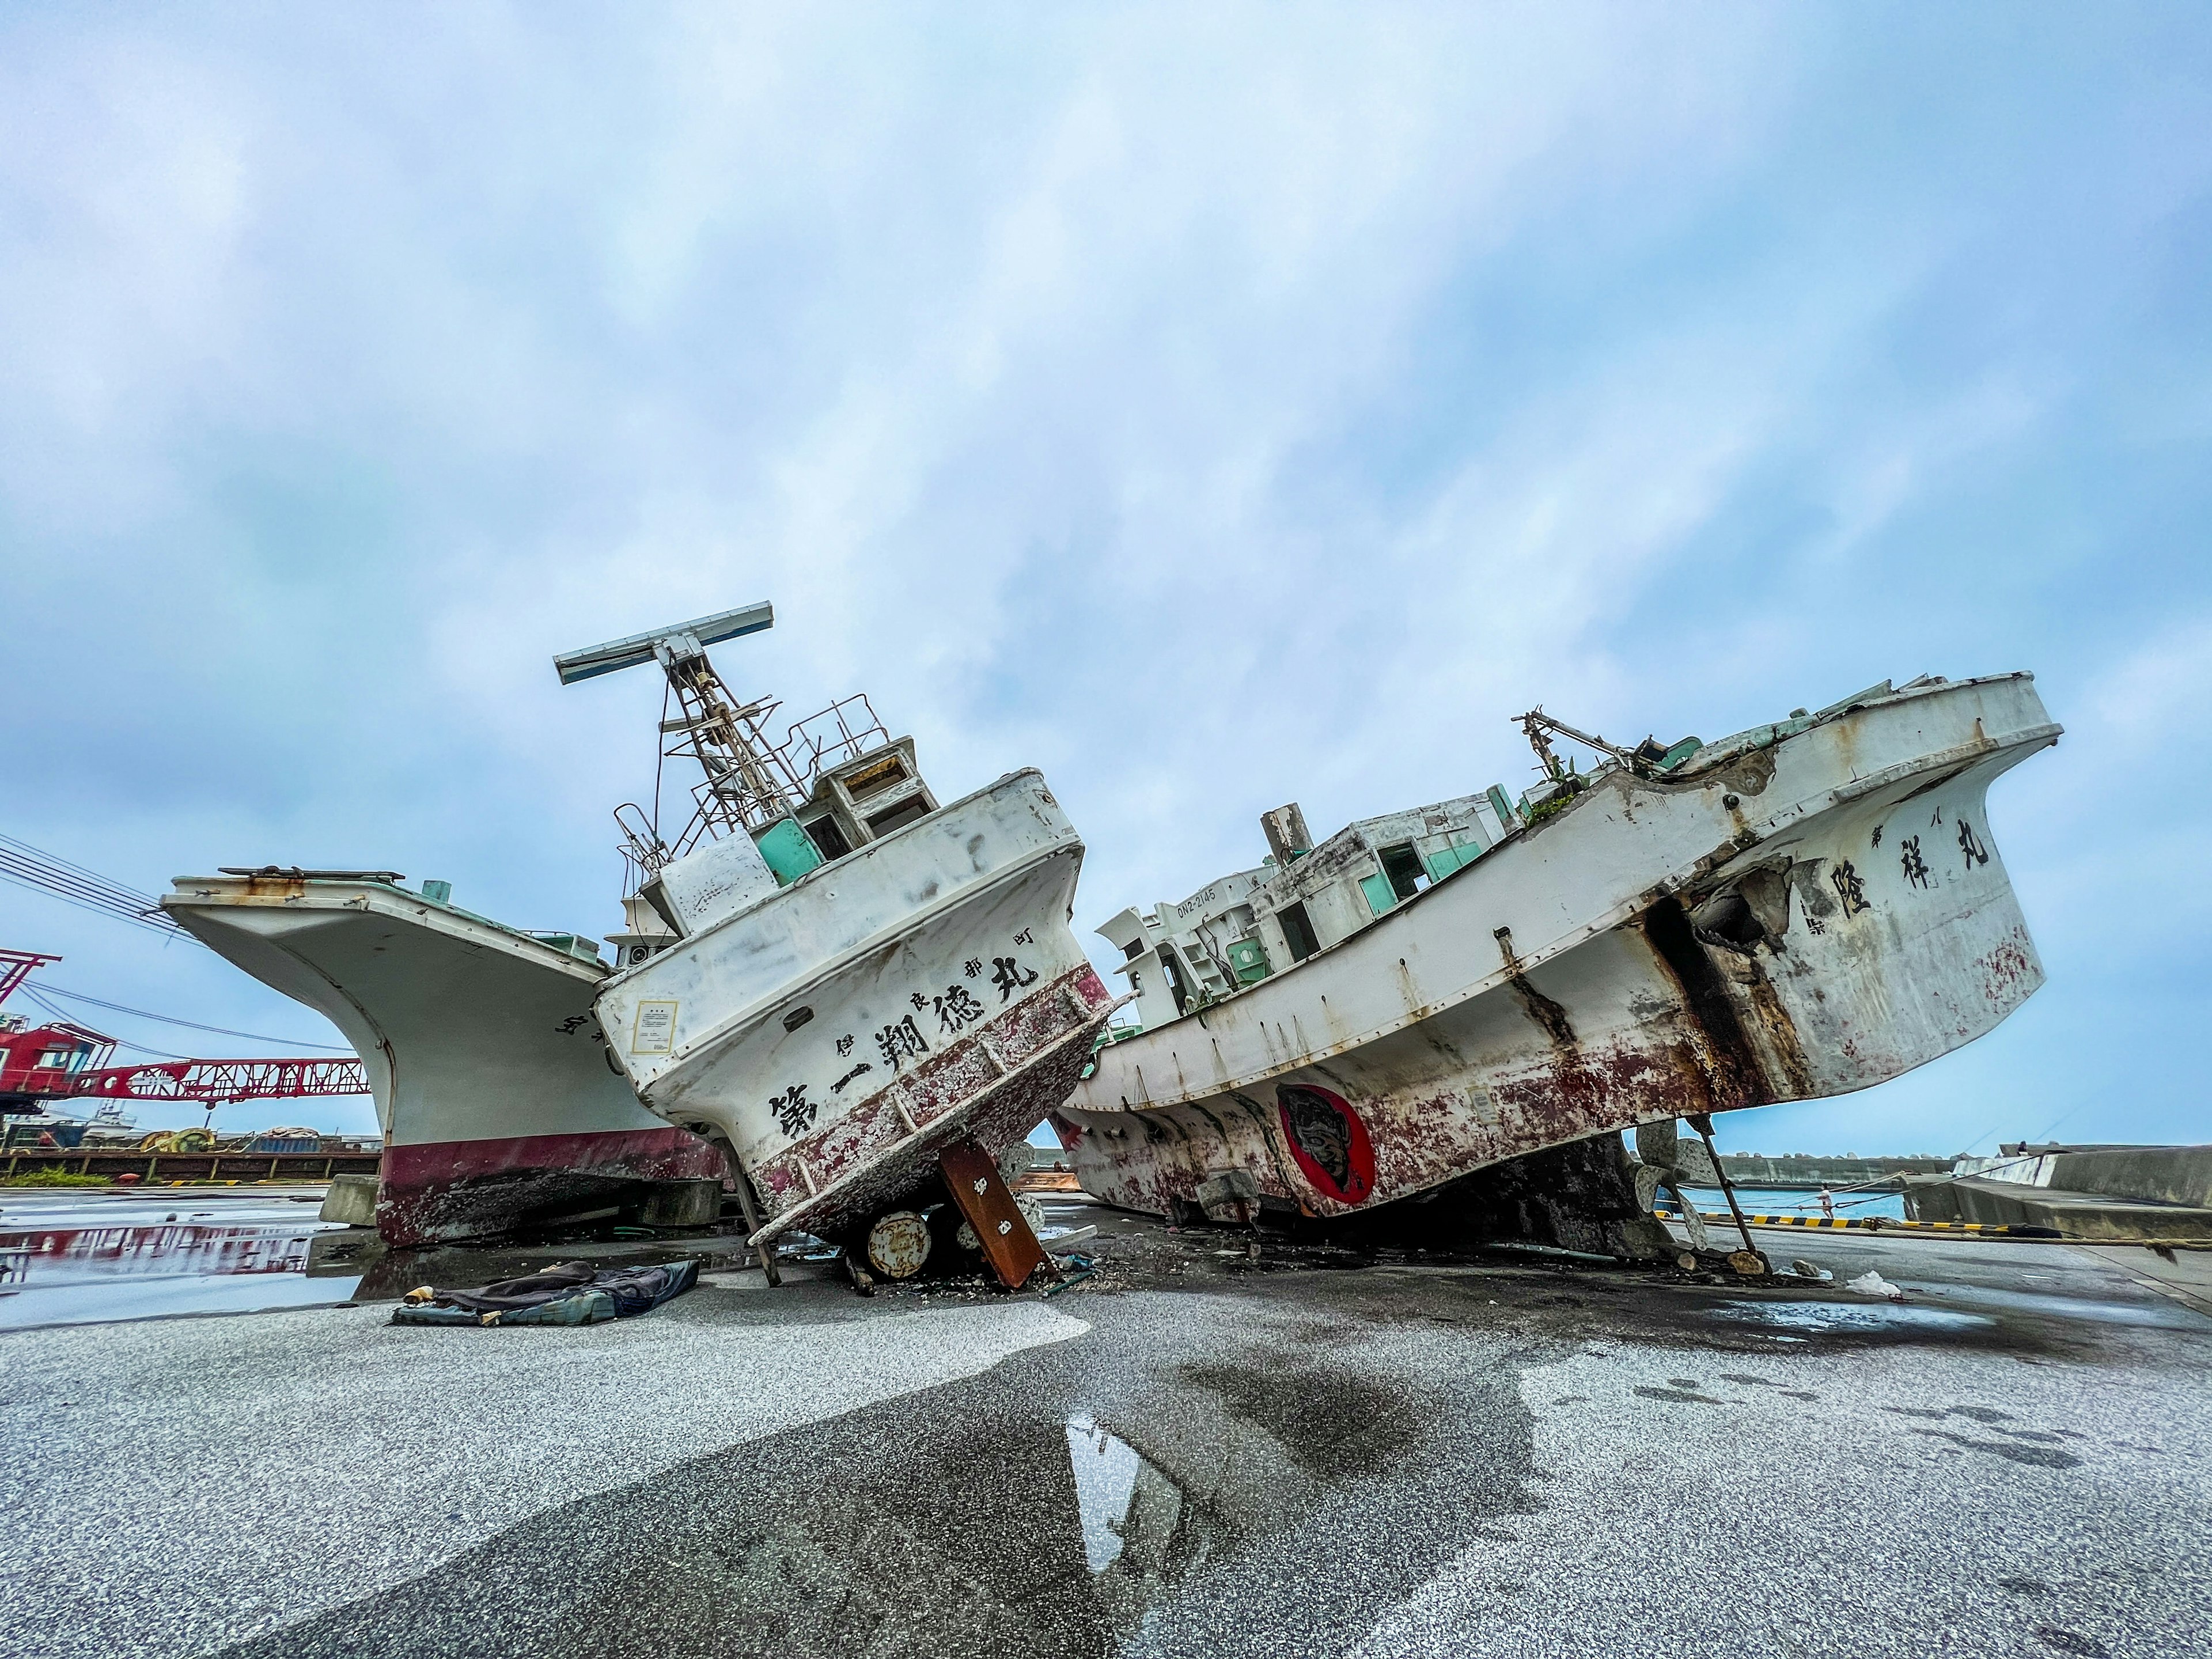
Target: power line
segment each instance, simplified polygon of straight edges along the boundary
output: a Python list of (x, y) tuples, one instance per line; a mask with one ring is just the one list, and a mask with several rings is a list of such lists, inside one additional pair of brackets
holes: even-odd
[[(39, 991), (27, 987), (21, 990), (21, 994), (46, 1011), (51, 1017), (69, 1024), (76, 1023), (70, 1011), (54, 1004), (40, 994)], [(165, 1060), (188, 1060), (193, 1057), (156, 1049), (120, 1039), (112, 1039), (118, 1046)]]
[(0, 879), (39, 890), (82, 908), (94, 911), (168, 937), (188, 937), (160, 907), (156, 899), (9, 836), (0, 835)]
[(355, 1051), (351, 1048), (220, 1028), (130, 1007), (41, 981), (38, 990), (115, 1012), (206, 1032), (291, 1047), (318, 1049), (333, 1053), (350, 1054)]

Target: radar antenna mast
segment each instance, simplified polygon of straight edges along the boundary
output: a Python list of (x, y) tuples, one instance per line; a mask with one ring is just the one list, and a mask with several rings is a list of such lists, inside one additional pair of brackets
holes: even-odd
[(659, 726), (665, 756), (694, 757), (705, 775), (693, 791), (697, 810), (672, 845), (658, 836), (657, 811), (649, 825), (634, 826), (617, 814), (629, 855), (647, 876), (707, 839), (763, 830), (789, 815), (805, 791), (777, 745), (769, 742), (766, 727), (780, 703), (770, 697), (741, 704), (720, 678), (706, 653), (706, 647), (772, 627), (773, 606), (763, 602), (555, 656), (554, 665), (563, 685), (658, 660), (664, 671), (678, 714)]

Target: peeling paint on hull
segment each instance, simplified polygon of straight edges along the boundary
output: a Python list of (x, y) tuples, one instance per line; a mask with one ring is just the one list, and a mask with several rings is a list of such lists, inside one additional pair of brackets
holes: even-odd
[(720, 1152), (689, 1133), (664, 1126), (650, 1129), (395, 1146), (386, 1153), (380, 1171), (375, 1223), (384, 1241), (397, 1247), (468, 1239), (504, 1233), (596, 1208), (637, 1202), (650, 1182), (681, 1179), (720, 1179), (724, 1172)]
[[(1990, 781), (2058, 735), (2026, 675), (1907, 689), (1677, 782), (1608, 772), (1570, 807), (1328, 950), (1228, 1000), (1109, 1048), (1054, 1122), (1085, 1189), (1113, 1203), (1161, 1213), (1193, 1200), (1199, 1182), (1230, 1168), (1248, 1170), (1267, 1194), (1323, 1216), (1389, 1202), (1504, 1159), (1652, 1120), (1847, 1093), (1898, 1075), (1989, 1031), (2042, 983), (2042, 970), (1983, 813)], [(1284, 1091), (1301, 1087), (1340, 1098), (1373, 1149), (1374, 1180), (1356, 1206), (1306, 1176), (1295, 1134), (1316, 1133), (1326, 1155), (1338, 1138), (1325, 1118), (1293, 1122)]]

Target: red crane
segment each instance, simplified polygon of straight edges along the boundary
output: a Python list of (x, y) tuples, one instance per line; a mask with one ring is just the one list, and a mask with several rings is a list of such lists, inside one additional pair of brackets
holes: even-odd
[(170, 1060), (103, 1068), (79, 1075), (72, 1096), (147, 1100), (187, 1100), (215, 1104), (252, 1099), (368, 1094), (369, 1091), (361, 1060), (351, 1059), (253, 1059)]
[[(37, 1112), (57, 1100), (88, 1097), (114, 1100), (191, 1101), (210, 1107), (243, 1100), (368, 1094), (370, 1091), (359, 1059), (271, 1059), (175, 1060), (120, 1066), (106, 1066), (116, 1040), (86, 1026), (60, 1019), (33, 1026), (22, 1016), (0, 1013), (0, 1113)], [(55, 956), (0, 948), (0, 1002), (20, 986), (34, 969), (61, 959)]]

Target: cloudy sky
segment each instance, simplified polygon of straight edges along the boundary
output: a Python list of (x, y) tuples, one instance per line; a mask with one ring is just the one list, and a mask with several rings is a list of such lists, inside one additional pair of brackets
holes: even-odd
[[(2051, 977), (2023, 1012), (1972, 1048), (1867, 1095), (1724, 1120), (1724, 1144), (1760, 1150), (1948, 1152), (2001, 1139), (2203, 1139), (2212, 803), (2212, 16), (2200, 5), (1235, 7), (52, 6), (0, 14), (0, 830), (145, 890), (221, 863), (373, 866), (453, 880), (458, 902), (525, 927), (613, 927), (620, 875), (609, 810), (649, 788), (659, 687), (644, 672), (558, 688), (552, 652), (766, 597), (778, 627), (718, 653), (726, 677), (799, 713), (865, 688), (950, 798), (1023, 763), (1042, 766), (1091, 844), (1077, 922), (1185, 892), (1257, 858), (1259, 811), (1296, 798), (1317, 833), (1358, 816), (1531, 776), (1511, 714), (1534, 703), (1608, 733), (1717, 736), (1890, 677), (2033, 669), (2068, 738), (1998, 784), (1990, 811)], [(329, 1027), (203, 951), (0, 886), (0, 943), (64, 953), (52, 983), (215, 1025), (328, 1042)], [(109, 1030), (168, 1052), (255, 1052), (269, 1046), (112, 1017)], [(366, 1103), (307, 1115), (368, 1127)]]

